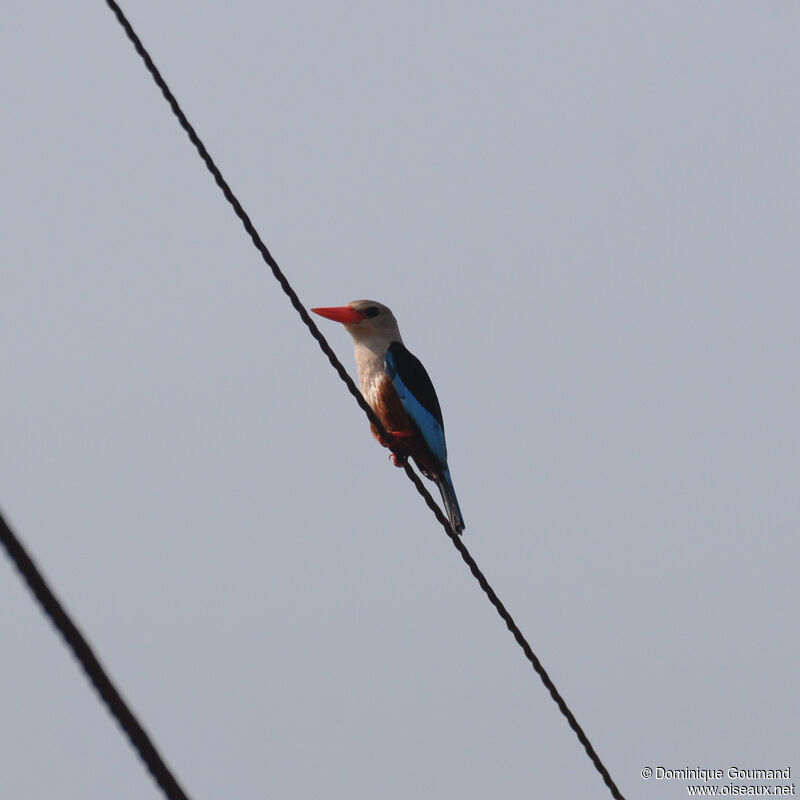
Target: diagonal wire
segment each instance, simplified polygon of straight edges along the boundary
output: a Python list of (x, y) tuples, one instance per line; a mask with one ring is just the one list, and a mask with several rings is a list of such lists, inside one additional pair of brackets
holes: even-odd
[[(392, 442), (392, 438), (378, 419), (300, 301), (295, 291), (262, 240), (252, 222), (184, 113), (166, 82), (118, 4), (113, 0), (106, 0), (166, 100), (181, 126), (185, 131), (259, 252), (302, 320), (358, 404), (386, 442)], [(412, 467), (406, 461), (405, 472), (443, 527), (466, 564), (520, 646), (576, 735), (613, 796), (617, 800), (625, 800), (580, 725), (508, 611), (498, 597), (459, 536), (454, 532), (448, 521)]]
[(0, 540), (8, 556), (22, 576), (44, 612), (51, 620), (78, 661), (100, 697), (127, 736), (130, 742), (168, 800), (188, 800), (188, 797), (160, 755), (154, 744), (114, 685), (89, 644), (52, 591), (25, 548), (0, 513)]

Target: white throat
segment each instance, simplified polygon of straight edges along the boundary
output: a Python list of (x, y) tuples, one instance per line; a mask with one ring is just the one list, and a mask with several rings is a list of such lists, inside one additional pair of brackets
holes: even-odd
[(385, 375), (384, 357), (387, 348), (394, 341), (403, 342), (398, 332), (390, 337), (383, 333), (378, 333), (372, 336), (359, 337), (354, 340), (355, 357), (362, 394), (371, 407), (377, 403), (379, 386)]

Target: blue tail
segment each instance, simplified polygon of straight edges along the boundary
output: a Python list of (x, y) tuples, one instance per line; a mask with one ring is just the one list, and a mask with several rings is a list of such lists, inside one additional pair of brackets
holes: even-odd
[(451, 525), (456, 533), (460, 536), (465, 527), (453, 484), (449, 471), (446, 467), (442, 472), (440, 477), (436, 477), (435, 479), (441, 493), (444, 506)]

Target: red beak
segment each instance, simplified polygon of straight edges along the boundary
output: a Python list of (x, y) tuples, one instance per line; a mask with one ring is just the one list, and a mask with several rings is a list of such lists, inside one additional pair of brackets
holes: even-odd
[(356, 324), (362, 321), (366, 317), (361, 313), (347, 306), (342, 307), (334, 307), (312, 308), (311, 311), (326, 318), (345, 324)]

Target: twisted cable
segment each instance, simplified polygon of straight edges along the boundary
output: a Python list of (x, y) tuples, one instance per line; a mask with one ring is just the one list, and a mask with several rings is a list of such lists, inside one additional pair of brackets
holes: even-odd
[[(235, 213), (294, 308), (353, 397), (384, 440), (391, 444), (393, 439), (364, 399), (361, 393), (308, 313), (284, 274), (262, 240), (255, 227), (181, 108), (172, 92), (118, 4), (113, 0), (106, 0), (176, 117)], [(406, 473), (449, 537), (492, 604), (507, 626), (578, 738), (614, 798), (625, 800), (581, 727), (515, 622), (494, 591), (461, 539), (456, 533), (412, 467), (406, 462), (404, 466)]]

